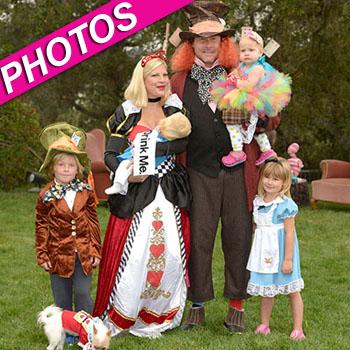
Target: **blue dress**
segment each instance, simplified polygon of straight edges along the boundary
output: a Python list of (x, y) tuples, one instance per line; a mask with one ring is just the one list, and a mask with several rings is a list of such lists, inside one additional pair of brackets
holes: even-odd
[[(254, 220), (257, 225), (247, 268), (252, 272), (248, 284), (247, 290), (250, 295), (256, 296), (273, 297), (279, 294), (288, 294), (299, 291), (304, 288), (304, 282), (301, 276), (299, 250), (296, 232), (294, 234), (294, 245), (292, 273), (288, 274), (282, 273), (282, 266), (284, 257), (285, 237), (285, 232), (283, 226), (284, 220), (290, 217), (294, 217), (298, 211), (298, 207), (292, 199), (285, 196), (276, 198), (273, 202), (265, 203), (261, 197), (257, 196), (254, 201)], [(276, 249), (270, 248), (271, 259), (266, 259), (270, 264), (277, 259), (276, 268), (276, 272), (269, 273), (267, 269), (257, 263), (261, 257), (263, 261), (266, 246), (271, 244), (273, 235), (270, 235), (268, 243), (266, 243), (264, 231), (269, 233), (275, 232)]]

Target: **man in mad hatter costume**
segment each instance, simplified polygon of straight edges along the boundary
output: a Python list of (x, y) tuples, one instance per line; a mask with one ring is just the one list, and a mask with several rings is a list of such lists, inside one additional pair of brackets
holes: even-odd
[(93, 191), (84, 180), (90, 169), (90, 161), (85, 151), (86, 135), (83, 130), (66, 123), (55, 123), (43, 129), (40, 135), (40, 141), (47, 151), (45, 159), (40, 171), (50, 180), (46, 187), (40, 192), (36, 208), (35, 237), (37, 264), (50, 274), (51, 285), (55, 304), (60, 307), (67, 310), (73, 310), (73, 303), (76, 311), (84, 310), (92, 314), (93, 304), (90, 294), (90, 288), (93, 268), (99, 264), (101, 256), (101, 243), (99, 225), (96, 211)]
[[(230, 71), (238, 65), (238, 50), (232, 39), (233, 30), (225, 28), (224, 21), (220, 18), (228, 12), (228, 7), (220, 1), (196, 1), (185, 9), (190, 25), (189, 30), (179, 33), (183, 43), (176, 50), (172, 59), (172, 68), (175, 72), (171, 80), (173, 91), (178, 94), (189, 111), (192, 127), (192, 132), (189, 137), (186, 162), (193, 194), (193, 201), (190, 215), (191, 227), (191, 252), (189, 262), (190, 286), (187, 297), (193, 302), (182, 328), (189, 329), (205, 322), (204, 302), (214, 299), (211, 267), (214, 243), (219, 221), (221, 220), (221, 229), (222, 245), (225, 262), (225, 278), (224, 295), (229, 301), (228, 311), (224, 320), (225, 327), (232, 332), (241, 332), (245, 330), (243, 300), (248, 297), (246, 290), (249, 274), (246, 268), (251, 243), (252, 225), (251, 216), (252, 204), (257, 188), (258, 170), (255, 165), (259, 150), (255, 141), (245, 146), (244, 150), (248, 156), (246, 162), (233, 168), (225, 168), (221, 162), (221, 157), (228, 153), (231, 147), (229, 135), (222, 119), (222, 113), (209, 98), (209, 87), (221, 75)], [(248, 116), (239, 111), (230, 111), (230, 118), (238, 123), (248, 120)], [(269, 122), (268, 129), (274, 129), (279, 123), (279, 116)]]

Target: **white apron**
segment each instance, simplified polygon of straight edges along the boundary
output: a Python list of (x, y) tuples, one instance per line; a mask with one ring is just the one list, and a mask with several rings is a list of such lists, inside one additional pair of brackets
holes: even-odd
[(278, 231), (284, 228), (284, 224), (274, 224), (272, 221), (274, 212), (278, 203), (274, 202), (267, 213), (258, 212), (258, 205), (254, 205), (253, 217), (256, 224), (256, 228), (247, 267), (249, 271), (260, 273), (277, 273), (279, 265), (279, 252)]

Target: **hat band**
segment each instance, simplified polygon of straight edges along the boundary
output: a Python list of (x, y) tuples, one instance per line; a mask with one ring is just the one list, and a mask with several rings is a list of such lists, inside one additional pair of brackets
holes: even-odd
[(191, 27), (189, 27), (189, 31), (196, 34), (209, 33), (218, 33), (218, 34), (224, 31), (224, 25), (220, 22), (211, 20), (207, 20), (205, 21), (199, 22), (195, 24)]
[(59, 149), (63, 149), (68, 148), (75, 152), (80, 152), (80, 150), (74, 143), (70, 138), (64, 136), (57, 140), (48, 147), (48, 149), (54, 149), (52, 148)]

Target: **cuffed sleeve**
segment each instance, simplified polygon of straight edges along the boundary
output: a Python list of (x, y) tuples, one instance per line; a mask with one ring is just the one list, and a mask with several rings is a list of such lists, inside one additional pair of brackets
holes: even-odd
[(296, 215), (298, 212), (298, 207), (294, 201), (290, 198), (286, 197), (284, 198), (284, 202), (279, 205), (276, 211), (276, 213), (277, 219), (283, 221), (288, 218), (296, 216)]

